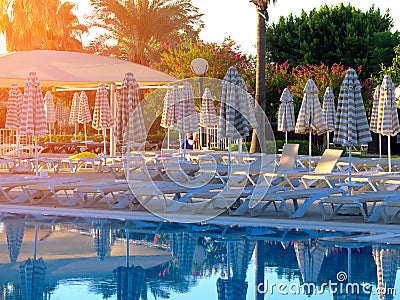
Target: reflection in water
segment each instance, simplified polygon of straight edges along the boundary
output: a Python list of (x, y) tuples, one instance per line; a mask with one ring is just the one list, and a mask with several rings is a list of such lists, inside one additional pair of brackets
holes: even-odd
[[(276, 228), (181, 224), (165, 222), (110, 220), (83, 218), (52, 217), (40, 218), (15, 215), (11, 217), (3, 217), (0, 246), (0, 287), (3, 291), (3, 299), (70, 299), (65, 295), (78, 295), (84, 291), (94, 299), (174, 299), (178, 297), (226, 300), (266, 299), (270, 296), (256, 291), (257, 283), (313, 283), (318, 291), (329, 281), (338, 282), (336, 277), (338, 272), (347, 270), (348, 249), (352, 249), (351, 264), (351, 283), (368, 283), (375, 287), (394, 288), (399, 260), (398, 241), (391, 241), (390, 245), (370, 242), (355, 242), (350, 239), (363, 235), (368, 237), (368, 233), (353, 233)], [(369, 299), (371, 295), (361, 292), (356, 295), (341, 293), (329, 295), (328, 299)], [(39, 237), (37, 241), (38, 260), (31, 259), (34, 242), (33, 228), (39, 228)], [(400, 299), (392, 294), (381, 294), (378, 299)], [(310, 296), (315, 290), (310, 290), (304, 297)]]

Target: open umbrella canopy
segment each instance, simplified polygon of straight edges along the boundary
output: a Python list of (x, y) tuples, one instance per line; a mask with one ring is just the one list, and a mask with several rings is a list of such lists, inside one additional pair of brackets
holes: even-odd
[(5, 88), (10, 86), (13, 81), (21, 85), (24, 83), (26, 74), (31, 70), (36, 70), (40, 76), (43, 87), (57, 87), (70, 88), (77, 87), (81, 88), (86, 87), (96, 87), (101, 83), (114, 83), (119, 85), (124, 75), (128, 72), (134, 72), (136, 78), (140, 85), (153, 85), (170, 83), (177, 80), (176, 78), (164, 73), (145, 66), (127, 61), (103, 56), (86, 53), (64, 51), (44, 50), (34, 50), (30, 51), (25, 51), (8, 53), (0, 55), (0, 86)]
[(6, 117), (5, 128), (18, 130), (20, 128), (21, 124), (21, 110), (23, 98), (23, 96), (16, 82), (12, 83), (11, 87), (9, 91), (9, 95), (7, 107), (7, 112)]

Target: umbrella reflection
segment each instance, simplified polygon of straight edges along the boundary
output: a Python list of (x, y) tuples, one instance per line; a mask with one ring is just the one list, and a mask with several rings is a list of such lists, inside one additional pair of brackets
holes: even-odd
[(394, 249), (382, 249), (378, 246), (373, 246), (372, 252), (377, 268), (378, 287), (379, 295), (379, 300), (384, 300), (393, 299), (393, 293), (389, 292), (394, 290), (396, 280), (397, 270), (399, 263), (399, 255), (398, 250)]
[(15, 263), (19, 255), (21, 247), (23, 240), (25, 228), (25, 224), (24, 219), (5, 219), (4, 222), (6, 230), (6, 234), (9, 253), (10, 261), (11, 263)]
[(42, 258), (35, 260), (28, 259), (20, 264), (20, 276), (21, 282), (22, 300), (38, 300), (43, 299), (44, 283), (45, 276), (47, 267), (45, 263)]

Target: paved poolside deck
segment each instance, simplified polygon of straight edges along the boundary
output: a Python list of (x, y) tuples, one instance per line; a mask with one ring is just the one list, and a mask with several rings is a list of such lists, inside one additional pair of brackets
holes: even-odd
[[(19, 204), (8, 204), (3, 201), (0, 204), (0, 212), (29, 213), (37, 213), (54, 215), (77, 216), (104, 218), (129, 219), (135, 219), (155, 221), (160, 220), (164, 221), (164, 217), (178, 222), (187, 223), (206, 223), (226, 225), (259, 226), (265, 226), (291, 228), (333, 230), (356, 231), (367, 231), (383, 233), (392, 232), (400, 232), (400, 228), (399, 224), (386, 224), (381, 220), (376, 223), (368, 223), (364, 222), (361, 216), (341, 216), (329, 221), (324, 221), (318, 205), (313, 205), (302, 218), (291, 219), (284, 213), (277, 213), (270, 209), (266, 211), (264, 215), (256, 217), (252, 217), (247, 214), (242, 216), (231, 216), (226, 212), (220, 215), (214, 217), (215, 211), (210, 212), (209, 216), (202, 214), (193, 214), (189, 209), (184, 208), (177, 212), (171, 213), (164, 213), (160, 210), (156, 211), (157, 215), (146, 211), (132, 211), (128, 209), (118, 210), (111, 210), (105, 205), (99, 204), (92, 208), (83, 208), (78, 206), (68, 207), (61, 207), (54, 204), (31, 205), (27, 203)], [(63, 170), (57, 174), (50, 174), (50, 178), (69, 177), (79, 177), (88, 182), (94, 182), (99, 180), (110, 181), (114, 181), (114, 176), (110, 173), (103, 172), (97, 173), (92, 170), (84, 170), (74, 174)], [(0, 173), (0, 178), (11, 177), (20, 177), (25, 175), (17, 175), (8, 173), (4, 171)]]

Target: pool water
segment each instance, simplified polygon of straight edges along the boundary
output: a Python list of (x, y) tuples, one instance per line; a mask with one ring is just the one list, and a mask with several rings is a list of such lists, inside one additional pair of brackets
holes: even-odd
[(398, 277), (400, 234), (388, 234), (365, 232), (345, 232), (290, 228), (228, 226), (204, 224), (182, 224), (163, 222), (97, 219), (73, 217), (49, 217), (8, 214), (2, 217), (0, 224), (0, 283), (2, 290), (0, 299), (149, 299), (213, 299), (224, 300), (265, 299), (281, 299), (289, 296), (298, 299), (400, 299), (396, 292), (400, 290)]

